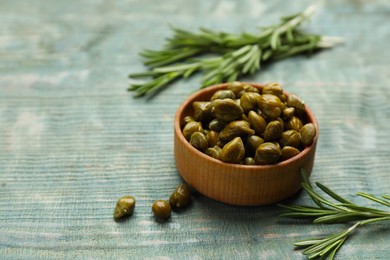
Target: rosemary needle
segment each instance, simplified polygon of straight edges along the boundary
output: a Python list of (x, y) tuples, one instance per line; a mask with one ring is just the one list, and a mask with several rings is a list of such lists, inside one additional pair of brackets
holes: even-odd
[(203, 72), (201, 83), (202, 87), (223, 82), (229, 82), (234, 81), (245, 75), (250, 75), (260, 70), (263, 64), (270, 61), (286, 58), (295, 55), (305, 53), (311, 53), (315, 50), (332, 47), (336, 44), (341, 42), (340, 38), (323, 36), (305, 33), (299, 29), (300, 24), (310, 18), (314, 12), (315, 7), (311, 6), (301, 13), (281, 18), (279, 23), (264, 28), (258, 33), (245, 33), (237, 34), (214, 31), (203, 27), (196, 33), (180, 29), (173, 29), (173, 36), (169, 38), (161, 50), (144, 50), (140, 54), (144, 59), (144, 64), (150, 69), (142, 73), (130, 73), (129, 78), (149, 78), (148, 82), (134, 83), (127, 89), (135, 92), (135, 97), (152, 94), (180, 78), (187, 78), (198, 72)]
[[(317, 206), (295, 205), (278, 205), (288, 211), (279, 215), (286, 217), (307, 217), (314, 218), (314, 223), (341, 223), (359, 220), (349, 228), (339, 233), (323, 238), (306, 239), (301, 241), (295, 242), (294, 245), (300, 247), (305, 247), (303, 254), (311, 258), (319, 257), (322, 259), (328, 258), (333, 260), (337, 252), (351, 234), (357, 227), (377, 222), (390, 220), (390, 212), (374, 208), (361, 206), (353, 203), (341, 196), (326, 186), (317, 182), (316, 186), (336, 202), (329, 200), (314, 190), (309, 181), (306, 172), (302, 168), (301, 173), (303, 182), (301, 187), (306, 191)], [(385, 206), (390, 207), (390, 195), (382, 195), (382, 199), (367, 193), (359, 192), (357, 195), (365, 198)]]

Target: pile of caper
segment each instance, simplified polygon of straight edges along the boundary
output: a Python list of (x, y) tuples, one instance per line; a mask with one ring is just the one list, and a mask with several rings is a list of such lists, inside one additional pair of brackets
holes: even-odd
[(216, 91), (208, 101), (196, 101), (192, 103), (194, 114), (184, 118), (182, 133), (192, 146), (210, 156), (223, 162), (250, 165), (257, 165), (274, 164), (288, 159), (300, 153), (305, 147), (310, 146), (316, 135), (316, 129), (313, 123), (305, 122), (306, 111), (304, 102), (297, 96), (293, 94), (285, 95), (281, 86), (276, 83), (270, 83), (264, 86), (261, 90), (251, 85), (238, 82), (231, 82), (226, 89)]

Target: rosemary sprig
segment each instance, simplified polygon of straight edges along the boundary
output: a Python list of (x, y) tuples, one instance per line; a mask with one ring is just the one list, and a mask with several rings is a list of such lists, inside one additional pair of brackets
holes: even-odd
[[(307, 217), (314, 218), (314, 223), (340, 223), (360, 220), (351, 227), (339, 233), (331, 235), (327, 237), (319, 239), (307, 239), (294, 243), (295, 246), (304, 247), (303, 254), (308, 255), (309, 258), (319, 257), (324, 260), (327, 256), (331, 259), (335, 258), (336, 253), (350, 235), (357, 227), (376, 222), (390, 220), (390, 212), (374, 208), (361, 206), (355, 204), (344, 198), (326, 186), (317, 182), (316, 186), (337, 202), (333, 202), (315, 191), (308, 180), (306, 172), (302, 168), (301, 173), (303, 181), (302, 184), (303, 189), (307, 192), (317, 206), (295, 205), (278, 205), (288, 210), (279, 216), (296, 217)], [(384, 206), (390, 207), (390, 196), (386, 195), (382, 195), (382, 199), (367, 193), (359, 192), (357, 195), (368, 199)]]
[(245, 75), (253, 74), (260, 69), (263, 63), (303, 53), (310, 53), (318, 49), (329, 48), (340, 42), (340, 38), (323, 36), (305, 33), (299, 29), (300, 24), (311, 17), (314, 12), (314, 7), (310, 7), (301, 13), (281, 18), (280, 23), (263, 28), (260, 32), (255, 34), (245, 33), (237, 34), (222, 32), (218, 32), (203, 28), (197, 33), (190, 32), (182, 29), (173, 29), (174, 35), (168, 39), (162, 50), (144, 50), (140, 54), (144, 59), (144, 64), (150, 68), (147, 72), (130, 74), (130, 78), (142, 78), (147, 77), (151, 78), (148, 82), (132, 84), (128, 90), (135, 91), (135, 97), (153, 93), (161, 89), (177, 79), (190, 77), (194, 72), (204, 72), (201, 83), (202, 87), (222, 82), (231, 82)]

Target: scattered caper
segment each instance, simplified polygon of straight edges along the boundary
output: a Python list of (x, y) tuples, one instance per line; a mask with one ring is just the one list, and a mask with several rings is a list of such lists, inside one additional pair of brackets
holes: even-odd
[(134, 197), (132, 196), (124, 196), (120, 198), (119, 198), (116, 204), (116, 205), (113, 216), (115, 220), (128, 216), (130, 216), (133, 214), (136, 202)]
[(250, 128), (250, 126), (249, 122), (243, 120), (239, 120), (237, 121), (233, 121), (231, 122), (220, 132), (219, 137), (222, 141), (223, 140), (229, 141), (236, 137), (241, 136), (251, 135), (256, 134), (254, 130)]
[(307, 123), (300, 129), (301, 139), (302, 139), (302, 143), (304, 146), (308, 146), (312, 144), (313, 141), (316, 134), (316, 129), (313, 123)]
[(156, 200), (152, 205), (152, 211), (155, 217), (159, 220), (165, 220), (169, 218), (171, 214), (171, 207), (169, 203), (167, 201), (163, 200)]
[(245, 150), (244, 145), (241, 138), (240, 137), (236, 137), (231, 141), (226, 144), (222, 149), (220, 157), (221, 160), (228, 163), (240, 163), (244, 158), (245, 154)]
[(183, 183), (178, 186), (172, 194), (169, 199), (169, 203), (172, 209), (173, 208), (182, 208), (186, 206), (190, 203), (191, 199), (191, 194), (188, 185)]

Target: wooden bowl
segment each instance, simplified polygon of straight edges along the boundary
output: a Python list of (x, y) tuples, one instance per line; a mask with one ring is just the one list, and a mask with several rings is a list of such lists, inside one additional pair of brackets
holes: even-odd
[[(306, 122), (311, 122), (316, 126), (317, 133), (311, 146), (307, 147), (299, 154), (292, 158), (273, 165), (245, 165), (226, 163), (211, 157), (195, 149), (183, 136), (181, 127), (185, 116), (193, 114), (192, 102), (197, 101), (205, 101), (210, 99), (213, 93), (218, 90), (227, 88), (227, 84), (219, 84), (201, 90), (193, 94), (181, 104), (176, 113), (174, 121), (174, 154), (177, 168), (179, 173), (186, 182), (195, 189), (202, 194), (217, 201), (233, 205), (250, 206), (273, 204), (287, 198), (301, 189), (301, 180), (300, 171), (303, 167), (310, 176), (313, 167), (316, 147), (318, 136), (318, 125), (316, 120), (310, 109), (306, 106)], [(247, 83), (260, 89), (264, 86), (258, 84)]]

